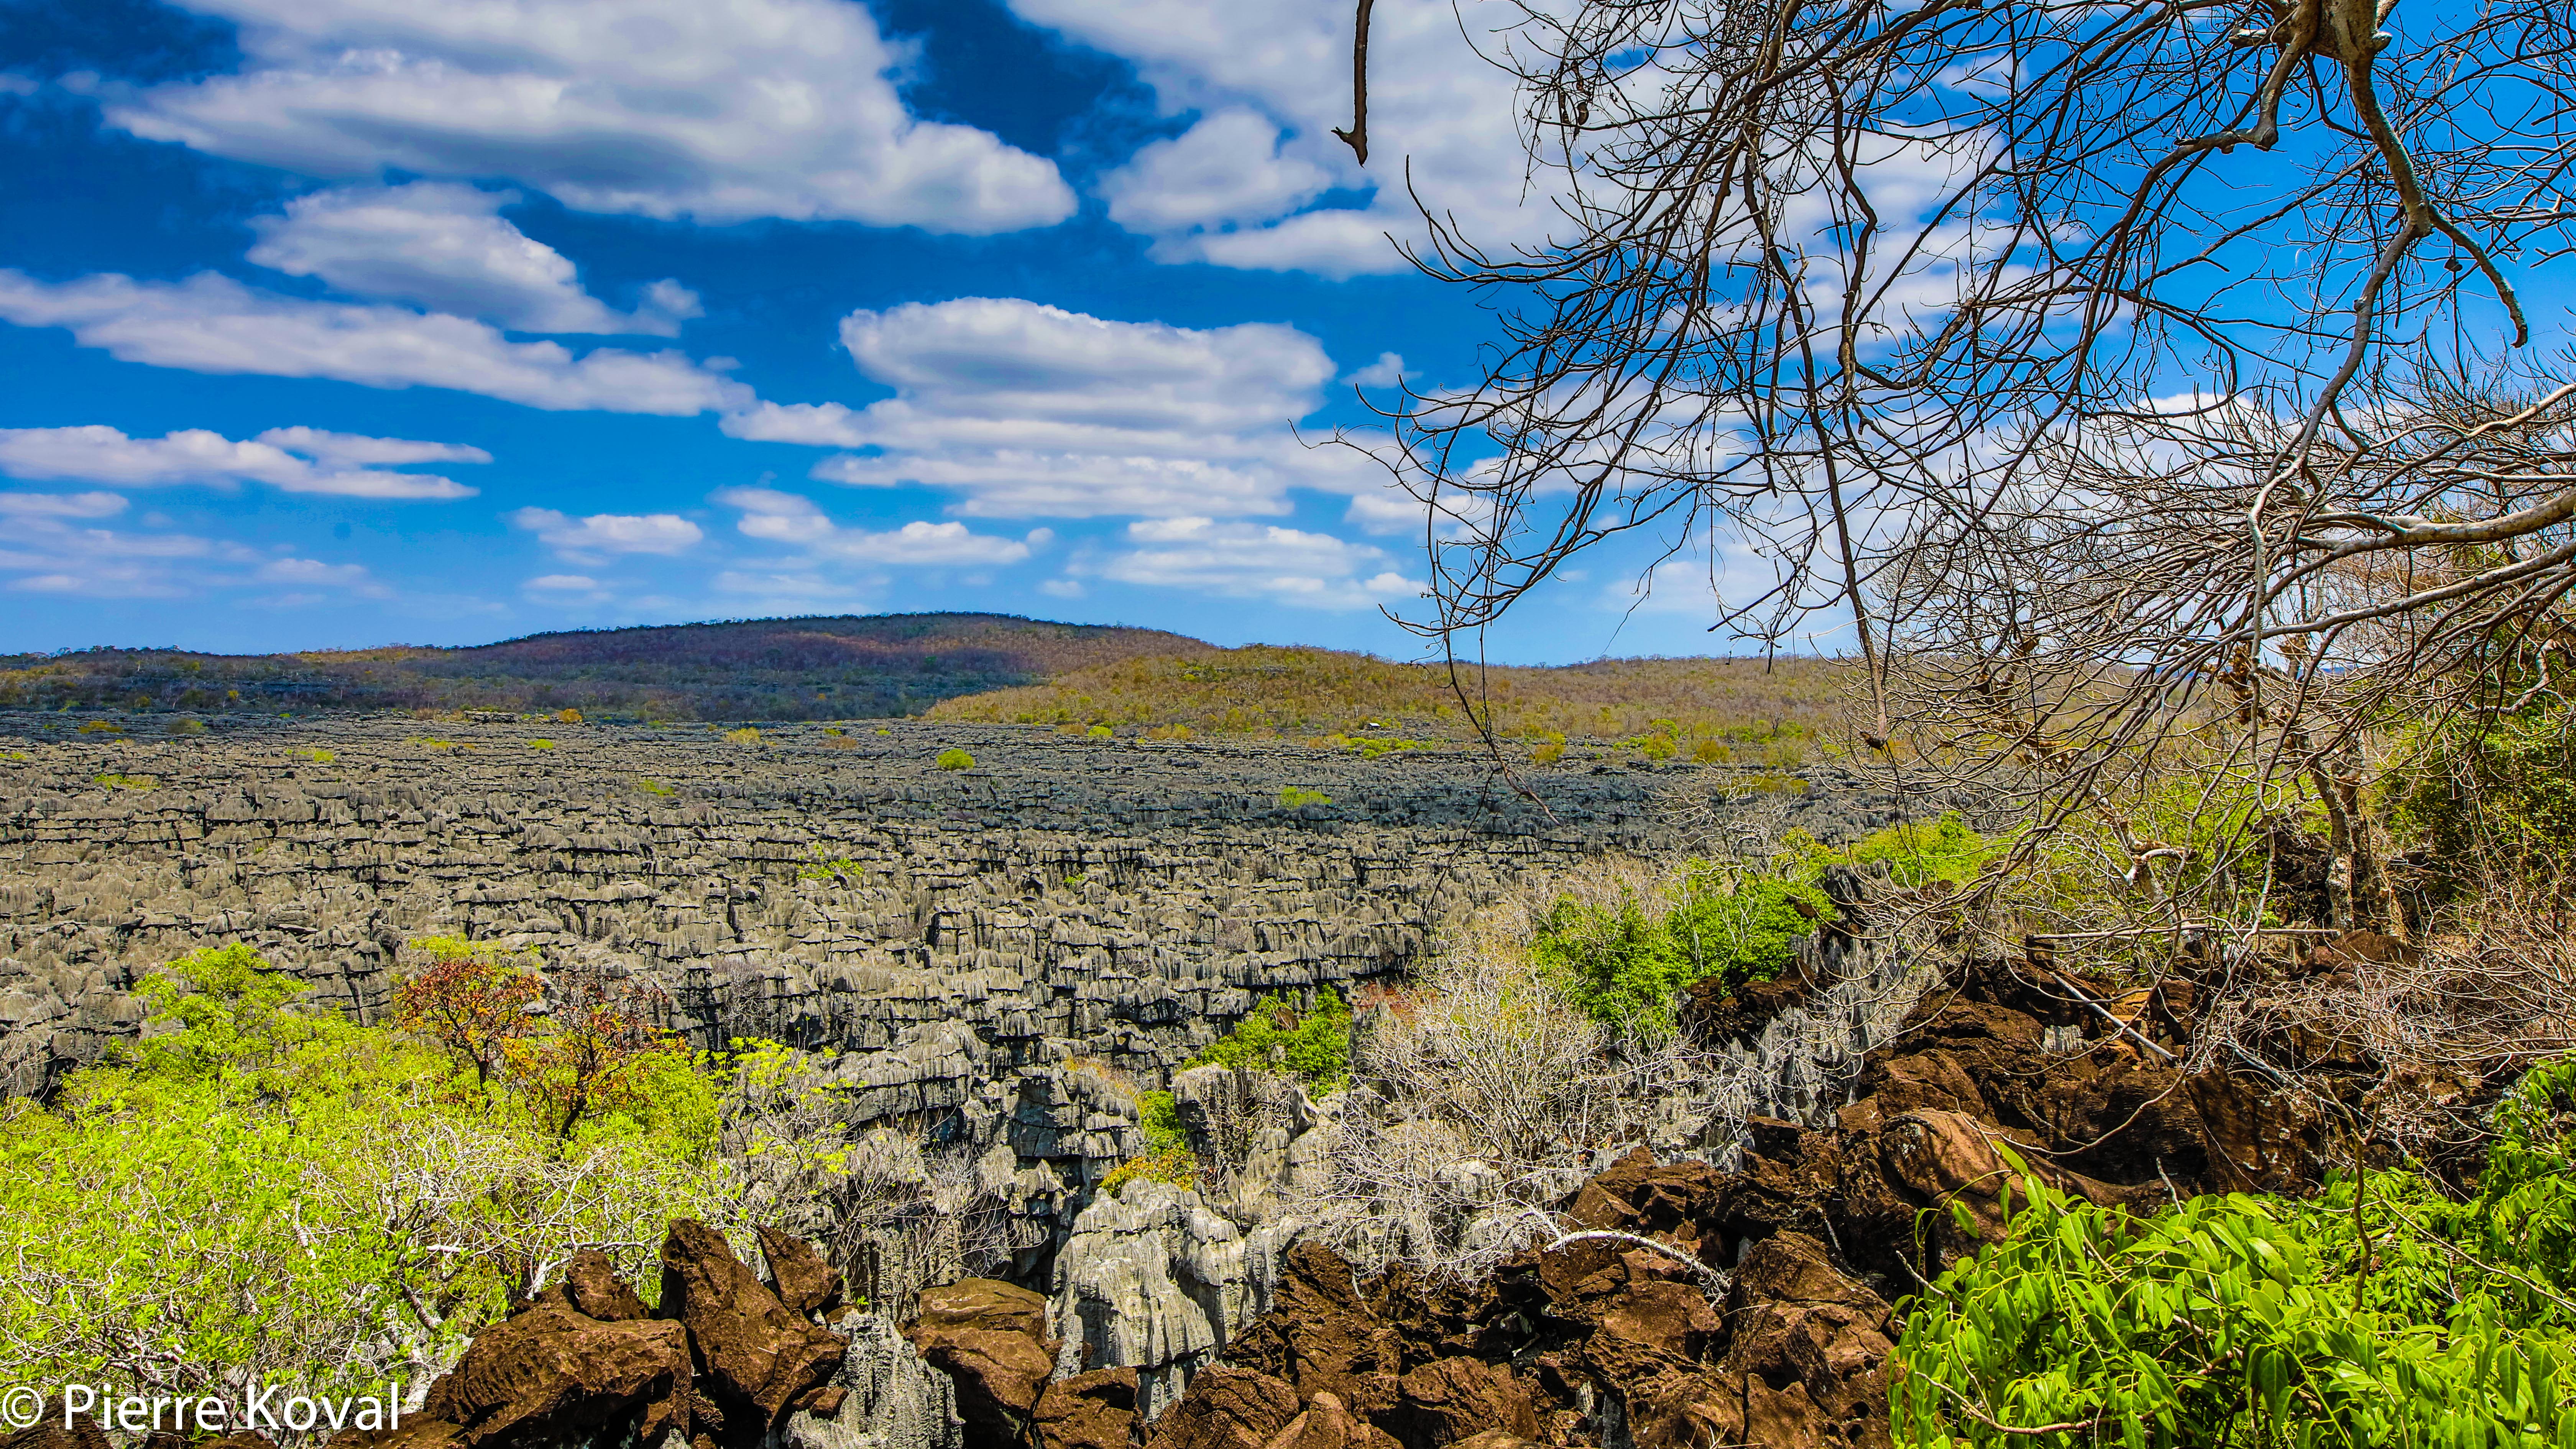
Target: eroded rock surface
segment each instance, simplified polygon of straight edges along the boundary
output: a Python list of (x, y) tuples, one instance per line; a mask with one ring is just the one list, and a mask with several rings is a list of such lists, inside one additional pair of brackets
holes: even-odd
[[(620, 1444), (729, 1449), (958, 1449), (947, 1380), (923, 1367), (884, 1321), (844, 1313), (837, 1333), (784, 1302), (703, 1223), (673, 1222), (663, 1246), (662, 1302), (650, 1311), (596, 1252), (579, 1255), (557, 1283), (477, 1334), (455, 1367), (432, 1384), (418, 1413), (393, 1431), (348, 1431), (333, 1438), (335, 1449), (531, 1449)], [(761, 1234), (773, 1257), (790, 1255), (775, 1231)]]

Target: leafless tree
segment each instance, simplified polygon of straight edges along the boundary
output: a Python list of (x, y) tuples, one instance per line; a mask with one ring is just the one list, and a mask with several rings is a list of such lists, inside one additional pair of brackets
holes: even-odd
[(2036, 811), (2023, 856), (2081, 816), (2146, 923), (2180, 929), (2204, 915), (2222, 841), (2163, 839), (2137, 809), (2178, 749), (2234, 787), (2312, 800), (2331, 821), (2335, 922), (2406, 931), (2360, 808), (2372, 723), (2444, 677), (2548, 683), (2567, 677), (2576, 573), (2576, 389), (2536, 363), (2518, 282), (2568, 255), (2576, 11), (2540, 0), (2420, 8), (2373, 0), (1588, 0), (1530, 6), (1485, 48), (1524, 83), (1526, 144), (1563, 211), (1552, 241), (1498, 256), (1435, 214), (1423, 268), (1486, 294), (1502, 330), (1475, 385), (1384, 400), (1402, 445), (1380, 454), (1425, 504), (1436, 610), (1410, 624), (1456, 649), (1579, 552), (1630, 533), (1670, 554), (1721, 534), (1749, 541), (1769, 577), (1716, 580), (1715, 625), (1775, 644), (1827, 614), (1849, 628), (1869, 684), (1860, 734), (1894, 766), (1973, 775)]

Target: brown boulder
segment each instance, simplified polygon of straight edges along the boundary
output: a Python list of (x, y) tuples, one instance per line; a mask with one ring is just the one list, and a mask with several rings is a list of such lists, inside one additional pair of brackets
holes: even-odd
[[(465, 1449), (469, 1442), (461, 1425), (420, 1415), (406, 1414), (398, 1428), (389, 1431), (341, 1430), (326, 1441), (326, 1449)], [(236, 1434), (205, 1444), (197, 1449), (214, 1449), (219, 1443), (233, 1449), (258, 1449), (267, 1444), (264, 1436)]]
[[(846, 1341), (791, 1312), (732, 1252), (721, 1235), (700, 1222), (675, 1220), (662, 1248), (663, 1278), (661, 1312), (685, 1325), (699, 1365), (735, 1438), (764, 1434), (787, 1408), (827, 1381), (845, 1353)], [(756, 1423), (737, 1422), (741, 1410), (747, 1407)]]
[(1020, 1332), (1042, 1341), (1049, 1340), (1049, 1305), (1045, 1296), (1000, 1280), (965, 1279), (920, 1291), (913, 1325), (918, 1328), (973, 1328)]
[(1399, 1440), (1351, 1412), (1335, 1394), (1320, 1393), (1312, 1397), (1304, 1409), (1265, 1444), (1262, 1449), (1400, 1449)]
[(1507, 1365), (1488, 1365), (1473, 1358), (1453, 1357), (1428, 1364), (1400, 1376), (1397, 1403), (1381, 1418), (1407, 1449), (1436, 1449), (1496, 1427), (1526, 1439), (1537, 1432), (1535, 1407), (1529, 1389)]
[(422, 1447), (440, 1436), (435, 1420), (458, 1426), (454, 1438), (477, 1449), (534, 1444), (628, 1429), (646, 1444), (675, 1424), (685, 1427), (693, 1376), (688, 1338), (679, 1324), (654, 1321), (599, 1322), (553, 1305), (540, 1305), (480, 1330), (455, 1368), (432, 1385), (418, 1421), (368, 1442)]
[(1292, 1385), (1266, 1373), (1235, 1367), (1219, 1366), (1203, 1370), (1192, 1377), (1182, 1398), (1156, 1420), (1146, 1449), (1262, 1449), (1302, 1414), (1300, 1399)]
[(1824, 1245), (1801, 1234), (1782, 1234), (1753, 1247), (1730, 1285), (1725, 1312), (1734, 1330), (1723, 1361), (1724, 1373), (1745, 1383), (1747, 1425), (1760, 1418), (1753, 1389), (1759, 1384), (1784, 1394), (1795, 1387), (1820, 1421), (1834, 1426), (1841, 1439), (1859, 1443), (1870, 1424), (1883, 1424), (1888, 1393), (1887, 1365), (1894, 1328), (1889, 1305), (1875, 1293), (1845, 1276), (1831, 1264)]
[(1048, 1383), (1033, 1411), (1032, 1422), (1037, 1449), (1129, 1449), (1134, 1437), (1137, 1372), (1132, 1366), (1088, 1372)]
[(72, 1416), (67, 1427), (60, 1401), (56, 1398), (40, 1405), (36, 1424), (0, 1435), (0, 1449), (110, 1449), (109, 1442), (97, 1418), (89, 1414)]
[(815, 1318), (825, 1318), (843, 1302), (843, 1278), (806, 1240), (780, 1229), (760, 1227), (756, 1231), (769, 1272), (770, 1286), (784, 1305), (793, 1312)]
[(607, 1255), (595, 1249), (585, 1249), (575, 1254), (565, 1267), (563, 1279), (566, 1300), (574, 1310), (590, 1318), (606, 1322), (643, 1320), (653, 1316), (650, 1307), (619, 1277)]
[(1361, 1296), (1348, 1264), (1329, 1249), (1311, 1242), (1298, 1244), (1285, 1255), (1272, 1307), (1228, 1349), (1227, 1361), (1289, 1382), (1302, 1399), (1329, 1392), (1355, 1413), (1372, 1416), (1394, 1403), (1394, 1379), (1403, 1369), (1404, 1343)]
[(910, 1337), (928, 1364), (950, 1375), (956, 1384), (959, 1413), (965, 1422), (970, 1444), (991, 1445), (1014, 1443), (1022, 1437), (1054, 1366), (1053, 1356), (1026, 1333), (999, 1330), (950, 1328), (915, 1331)]

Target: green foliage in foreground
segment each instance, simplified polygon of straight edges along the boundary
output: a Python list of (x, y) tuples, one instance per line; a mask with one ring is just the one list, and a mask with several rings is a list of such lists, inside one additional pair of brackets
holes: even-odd
[(700, 1063), (677, 1052), (634, 1104), (588, 1122), (566, 1143), (508, 1094), (483, 1087), (448, 1054), (388, 1028), (360, 1026), (297, 1002), (302, 984), (238, 944), (191, 953), (137, 986), (151, 1013), (146, 1033), (104, 1064), (72, 1074), (53, 1108), (18, 1099), (0, 1109), (0, 1358), (15, 1383), (113, 1382), (161, 1392), (225, 1391), (263, 1378), (340, 1394), (445, 1362), (538, 1273), (584, 1243), (608, 1245), (630, 1275), (642, 1269), (670, 1216), (717, 1212), (719, 1177), (710, 1153), (714, 1091)]
[(2146, 1446), (2576, 1446), (2576, 1142), (2576, 1060), (2536, 1069), (2498, 1112), (2498, 1136), (2476, 1196), (2460, 1203), (2408, 1172), (2341, 1179), (2315, 1201), (2206, 1196), (2149, 1219), (2098, 1209), (2029, 1180), (2005, 1239), (1953, 1269), (1910, 1307), (1892, 1399), (1898, 1445)]
[(1698, 864), (1685, 873), (1678, 903), (1658, 914), (1631, 895), (1609, 906), (1562, 897), (1543, 919), (1531, 947), (1533, 957), (1580, 1009), (1606, 1026), (1628, 1033), (1659, 1035), (1672, 1031), (1682, 990), (1702, 980), (1719, 979), (1729, 992), (1749, 981), (1772, 979), (1794, 962), (1799, 941), (1835, 915), (1828, 897), (1810, 882)]
[(1292, 786), (1283, 789), (1278, 796), (1278, 806), (1282, 809), (1296, 809), (1309, 805), (1328, 805), (1333, 803), (1333, 797), (1319, 790), (1303, 787)]
[(972, 754), (962, 748), (951, 747), (940, 752), (935, 761), (937, 768), (946, 771), (958, 771), (973, 768), (976, 762)]
[(1318, 991), (1315, 1007), (1302, 1013), (1277, 995), (1265, 996), (1228, 1034), (1194, 1057), (1189, 1065), (1216, 1064), (1239, 1069), (1266, 1070), (1294, 1075), (1327, 1092), (1348, 1079), (1350, 1064), (1351, 1013), (1346, 1002), (1332, 990)]

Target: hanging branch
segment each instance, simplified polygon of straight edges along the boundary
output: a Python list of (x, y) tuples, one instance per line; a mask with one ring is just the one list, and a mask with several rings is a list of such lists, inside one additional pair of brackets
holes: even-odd
[(1375, 0), (1358, 0), (1357, 5), (1353, 54), (1354, 90), (1354, 122), (1349, 130), (1336, 128), (1332, 133), (1351, 147), (1359, 163), (1364, 166), (1368, 158), (1367, 125), (1367, 61), (1371, 12)]

